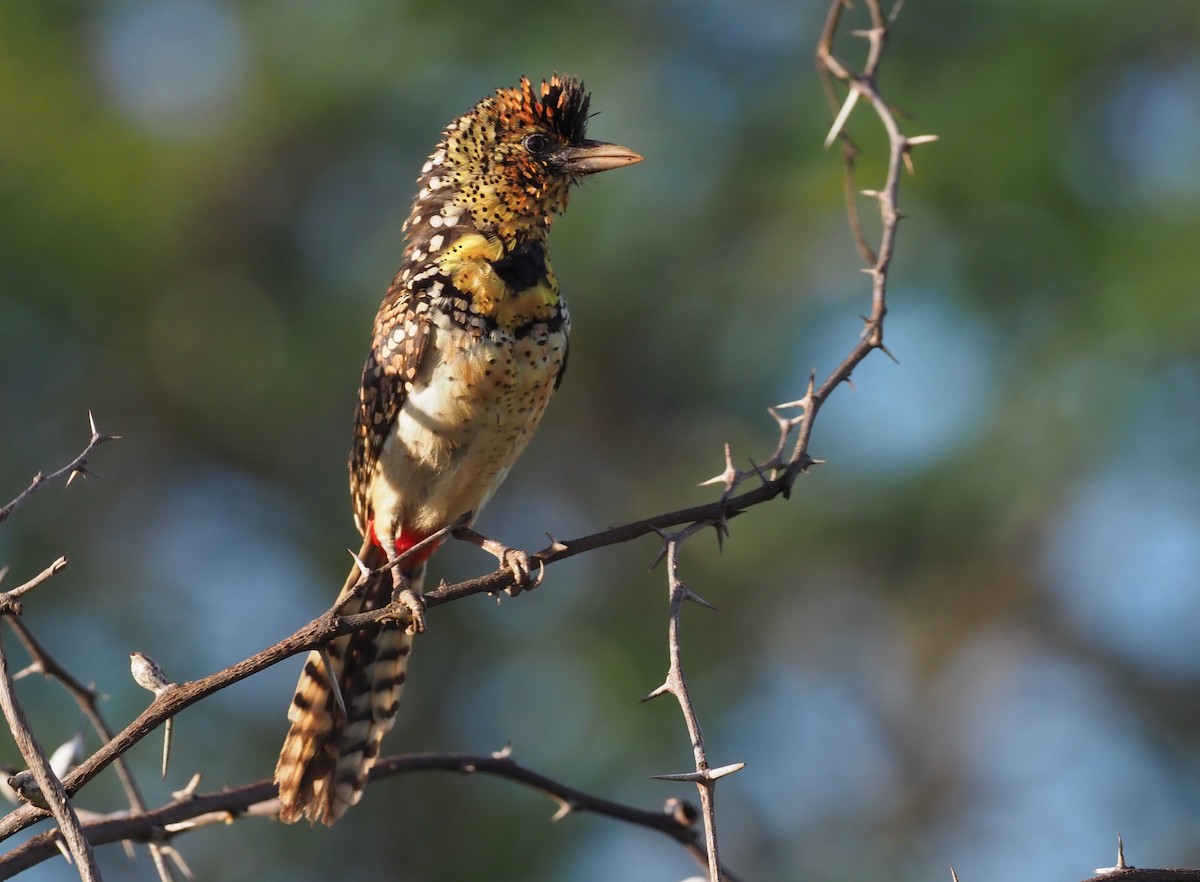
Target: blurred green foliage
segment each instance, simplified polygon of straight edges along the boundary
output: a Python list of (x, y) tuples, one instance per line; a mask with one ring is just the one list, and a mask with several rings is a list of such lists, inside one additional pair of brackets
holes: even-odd
[[(0, 6), (0, 500), (67, 460), (85, 443), (87, 410), (122, 440), (94, 457), (99, 479), (45, 491), (0, 529), (0, 561), (21, 581), (64, 553), (72, 566), (26, 601), (26, 623), (82, 678), (95, 680), (118, 727), (147, 701), (127, 675), (128, 651), (144, 650), (179, 681), (231, 664), (319, 614), (334, 595), (355, 542), (343, 469), (358, 374), (374, 309), (396, 266), (413, 180), (444, 125), (493, 88), (558, 70), (583, 75), (594, 92), (592, 134), (643, 151), (646, 164), (584, 186), (553, 234), (554, 262), (575, 319), (570, 372), (533, 445), (479, 524), (484, 531), (527, 547), (710, 498), (726, 440), (741, 462), (765, 456), (775, 440), (765, 407), (800, 395), (809, 370), (829, 371), (852, 345), (869, 295), (846, 227), (838, 156), (819, 149), (830, 119), (810, 60), (825, 4), (757, 1), (488, 4), (175, 0), (88, 3), (11, 0)], [(932, 0), (905, 6), (880, 81), (911, 134), (939, 133), (904, 184), (888, 341), (900, 364), (874, 356), (820, 415), (812, 453), (829, 461), (797, 484), (795, 496), (736, 518), (723, 556), (706, 537), (687, 546), (683, 574), (721, 612), (686, 611), (685, 658), (714, 762), (749, 761), (719, 792), (724, 856), (746, 879), (938, 878), (951, 861), (965, 880), (1005, 879), (1019, 850), (1022, 877), (1081, 878), (1109, 858), (1119, 829), (1138, 865), (1200, 865), (1200, 708), (1200, 299), (1196, 295), (1200, 202), (1200, 16), (1194, 1)], [(665, 671), (665, 582), (650, 539), (554, 566), (542, 591), (497, 606), (478, 598), (438, 610), (418, 651), (390, 750), (495, 750), (512, 740), (516, 759), (585, 790), (651, 807), (687, 790), (647, 779), (691, 762), (683, 725), (669, 703), (636, 704)], [(555, 806), (508, 783), (430, 775), (389, 780), (330, 832), (250, 821), (185, 837), (178, 844), (201, 879), (680, 880), (694, 868), (668, 841), (586, 816), (548, 823)], [(207, 789), (270, 775), (298, 663), (244, 682), (181, 716), (171, 777), (157, 783), (157, 743), (130, 755), (153, 803), (201, 769)], [(53, 685), (29, 678), (20, 687), (40, 737), (53, 746), (76, 731), (80, 716)], [(876, 185), (883, 143), (861, 110), (850, 125), (864, 150), (861, 185)], [(457, 547), (439, 556), (433, 578), (469, 577), (491, 562)], [(101, 855), (113, 878), (153, 879), (153, 867), (107, 847)], [(79, 800), (97, 811), (121, 806), (109, 774)], [(37, 869), (31, 879), (71, 879), (62, 863)]]

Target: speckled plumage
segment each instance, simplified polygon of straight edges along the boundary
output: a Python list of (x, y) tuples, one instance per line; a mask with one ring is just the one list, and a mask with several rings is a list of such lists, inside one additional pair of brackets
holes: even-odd
[[(472, 519), (489, 500), (534, 431), (565, 370), (570, 321), (545, 249), (552, 218), (566, 208), (570, 186), (585, 175), (641, 161), (633, 151), (584, 138), (589, 98), (578, 79), (557, 76), (536, 86), (523, 77), (518, 87), (498, 90), (451, 124), (420, 174), (417, 197), (405, 226), (406, 246), (402, 265), (380, 306), (362, 379), (349, 467), (355, 519), (364, 540), (361, 557), (373, 570), (463, 515)], [(342, 719), (319, 653), (307, 660), (289, 715), (292, 724), (276, 769), (283, 821), (304, 817), (331, 823), (358, 800), (384, 734), (392, 725), (413, 639), (394, 625), (379, 625), (335, 640), (327, 649), (347, 707)], [(387, 574), (378, 574), (342, 609), (349, 614), (389, 603), (393, 587)], [(411, 586), (419, 591), (427, 553), (399, 565)], [(359, 579), (355, 569), (342, 591), (345, 596)]]

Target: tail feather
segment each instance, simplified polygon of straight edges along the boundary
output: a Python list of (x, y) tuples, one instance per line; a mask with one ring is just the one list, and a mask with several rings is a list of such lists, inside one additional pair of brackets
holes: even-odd
[[(291, 725), (274, 772), (281, 804), (280, 819), (288, 824), (303, 817), (330, 825), (360, 799), (369, 772), (378, 757), (382, 737), (393, 725), (413, 639), (395, 624), (380, 624), (337, 638), (326, 649), (347, 711), (343, 718), (330, 683), (328, 666), (318, 651), (308, 654), (288, 715)], [(342, 614), (352, 614), (378, 608), (390, 602), (393, 585), (387, 573), (372, 576), (362, 595), (344, 605)], [(361, 555), (367, 567), (374, 570), (385, 561), (381, 549), (367, 543)], [(412, 588), (420, 592), (424, 569), (423, 563), (405, 574)], [(345, 596), (360, 579), (357, 568), (349, 576), (340, 596)]]

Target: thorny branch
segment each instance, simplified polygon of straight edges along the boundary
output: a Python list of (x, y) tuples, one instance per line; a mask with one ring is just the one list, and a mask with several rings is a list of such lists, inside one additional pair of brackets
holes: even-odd
[(91, 432), (91, 438), (82, 452), (64, 467), (47, 475), (40, 472), (35, 475), (29, 486), (8, 503), (0, 508), (0, 523), (4, 522), (14, 510), (47, 484), (65, 478), (68, 485), (76, 476), (92, 474), (87, 467), (87, 461), (93, 451), (100, 445), (111, 440), (118, 440), (120, 436), (103, 434), (97, 428), (93, 415), (89, 411), (89, 424)]
[[(0, 614), (5, 614), (10, 626), (29, 654), (31, 664), (11, 677), (14, 681), (32, 673), (39, 673), (58, 681), (72, 697), (101, 739), (106, 742), (112, 739), (112, 733), (98, 707), (98, 697), (95, 689), (82, 683), (66, 670), (40, 643), (19, 617), (22, 612), (20, 598), (62, 571), (68, 564), (67, 558), (62, 555), (40, 573), (22, 584), (0, 594)], [(82, 452), (64, 467), (48, 475), (38, 474), (25, 490), (0, 510), (0, 523), (31, 495), (48, 483), (65, 478), (68, 485), (76, 476), (92, 474), (87, 467), (87, 461), (93, 450), (105, 441), (116, 440), (121, 436), (104, 434), (98, 430), (93, 415), (89, 412), (90, 437)], [(117, 774), (131, 810), (144, 813), (146, 806), (139, 790), (123, 758), (114, 759)], [(162, 880), (170, 882), (174, 877), (164, 857), (170, 853), (151, 842), (149, 848), (154, 863)], [(6, 664), (8, 659), (0, 657), (0, 663)], [(6, 572), (0, 569), (0, 580)], [(21, 735), (14, 730), (19, 742)]]
[(696, 784), (701, 802), (701, 816), (704, 822), (708, 869), (712, 882), (732, 879), (720, 862), (715, 817), (715, 787), (718, 779), (743, 768), (745, 763), (736, 763), (713, 769), (709, 764), (702, 731), (684, 676), (680, 633), (682, 607), (687, 600), (711, 608), (709, 604), (690, 590), (679, 576), (678, 553), (683, 541), (708, 524), (696, 521), (682, 531), (664, 537), (669, 589), (668, 645), (669, 662), (668, 673), (664, 683), (646, 696), (647, 700), (669, 693), (677, 699), (693, 747), (695, 771), (686, 773), (654, 776), (663, 780), (692, 782)]
[(5, 652), (0, 640), (0, 707), (33, 779), (28, 792), (28, 798), (37, 800), (46, 806), (46, 810), (53, 815), (83, 882), (101, 879), (90, 843), (82, 829), (78, 816), (67, 795), (62, 783), (50, 765), (48, 758), (33, 734), (16, 695)]
[[(61, 665), (40, 643), (18, 617), (9, 617), (8, 622), (31, 658), (31, 663), (21, 674), (37, 672), (56, 680), (72, 697), (98, 736), (105, 742), (112, 740), (112, 732), (98, 706), (99, 697), (94, 687), (82, 683)], [(112, 762), (131, 810), (135, 812), (146, 812), (146, 806), (140, 791), (123, 757), (118, 757)], [(164, 857), (175, 855), (163, 850), (158, 843), (151, 841), (148, 847), (161, 879), (169, 882), (174, 877)]]
[[(721, 538), (727, 534), (727, 521), (754, 506), (790, 493), (796, 477), (816, 462), (808, 452), (813, 423), (822, 405), (874, 349), (886, 350), (883, 341), (887, 280), (900, 214), (897, 207), (901, 166), (911, 163), (911, 148), (935, 138), (904, 136), (874, 81), (889, 38), (892, 19), (884, 15), (879, 0), (865, 0), (872, 27), (854, 34), (868, 41), (867, 60), (858, 73), (833, 54), (832, 46), (847, 2), (834, 0), (816, 54), (827, 93), (836, 104), (835, 83), (841, 82), (848, 94), (836, 114), (829, 140), (842, 139), (851, 228), (872, 282), (872, 305), (860, 339), (843, 361), (818, 387), (813, 376), (803, 397), (768, 409), (780, 432), (774, 452), (763, 463), (739, 470), (727, 444), (724, 471), (706, 484), (723, 484), (723, 495), (714, 502), (662, 514), (568, 541), (555, 540), (532, 557), (542, 566), (595, 549), (623, 543), (655, 531), (664, 538), (671, 598), (668, 640), (670, 664), (667, 682), (652, 694), (669, 691), (677, 697), (694, 747), (695, 771), (667, 777), (692, 781), (699, 786), (705, 824), (705, 843), (699, 843), (689, 815), (684, 822), (668, 813), (648, 813), (657, 818), (671, 818), (669, 833), (709, 866), (711, 880), (734, 878), (720, 868), (712, 796), (714, 780), (741, 767), (739, 763), (711, 770), (683, 676), (679, 629), (683, 599), (694, 599), (679, 575), (679, 550), (684, 540), (711, 525)], [(401, 604), (343, 617), (334, 608), (285, 639), (246, 660), (202, 679), (163, 687), (143, 713), (64, 778), (65, 792), (72, 795), (166, 720), (205, 697), (296, 654), (326, 645), (331, 639), (381, 620), (404, 620), (409, 613)], [(154, 842), (170, 823), (191, 822), (172, 833), (196, 826), (195, 818), (214, 812), (246, 814), (272, 795), (266, 783), (201, 797), (190, 795), (152, 813), (135, 806), (129, 817), (88, 824), (88, 836), (111, 836), (100, 841), (145, 837)], [(883, 224), (877, 250), (868, 244), (858, 216), (854, 183), (855, 148), (845, 129), (855, 107), (865, 99), (883, 125), (890, 145), (886, 179), (881, 189), (862, 191), (877, 202)], [(502, 757), (471, 761), (473, 770), (505, 775), (549, 792), (570, 809), (598, 810), (595, 798), (568, 793), (564, 786), (524, 770)], [(495, 593), (514, 584), (510, 569), (501, 570), (454, 585), (443, 585), (425, 595), (428, 609), (479, 592)], [(92, 438), (84, 452), (70, 464), (46, 477), (39, 474), (25, 491), (0, 511), (0, 522), (48, 481), (86, 473), (87, 456), (106, 439), (92, 423)], [(452, 767), (463, 772), (462, 758), (441, 756), (424, 759), (403, 757), (377, 765), (376, 776), (411, 770), (405, 763), (428, 762), (425, 768)], [(49, 815), (45, 810), (28, 804), (0, 819), (0, 840)], [(137, 822), (147, 826), (131, 828), (101, 826)], [(743, 491), (742, 485), (753, 478), (757, 483)], [(639, 810), (619, 807), (626, 814)], [(663, 532), (681, 526), (673, 535)]]
[[(679, 800), (668, 800), (661, 810), (651, 811), (593, 796), (517, 764), (504, 751), (488, 756), (437, 753), (392, 756), (381, 759), (371, 771), (371, 782), (399, 774), (434, 771), (492, 775), (517, 782), (546, 794), (559, 806), (552, 819), (557, 821), (574, 812), (595, 814), (653, 830), (674, 839), (702, 863), (706, 860), (704, 847), (694, 826), (695, 809)], [(275, 785), (269, 780), (206, 794), (194, 793), (195, 778), (192, 786), (176, 794), (173, 802), (152, 811), (121, 812), (87, 821), (83, 828), (93, 845), (133, 841), (162, 843), (181, 833), (250, 816), (274, 817), (278, 811)], [(38, 834), (0, 857), (0, 878), (7, 878), (55, 856), (56, 830)]]

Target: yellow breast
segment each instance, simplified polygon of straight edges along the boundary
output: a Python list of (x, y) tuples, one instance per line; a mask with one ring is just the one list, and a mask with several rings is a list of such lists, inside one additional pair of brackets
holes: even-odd
[(458, 291), (471, 297), (474, 313), (495, 321), (500, 328), (511, 331), (553, 317), (559, 305), (558, 287), (552, 269), (544, 263), (544, 274), (526, 286), (518, 288), (501, 276), (495, 265), (506, 257), (504, 247), (499, 238), (472, 233), (462, 237), (439, 256), (437, 262), (442, 272)]

